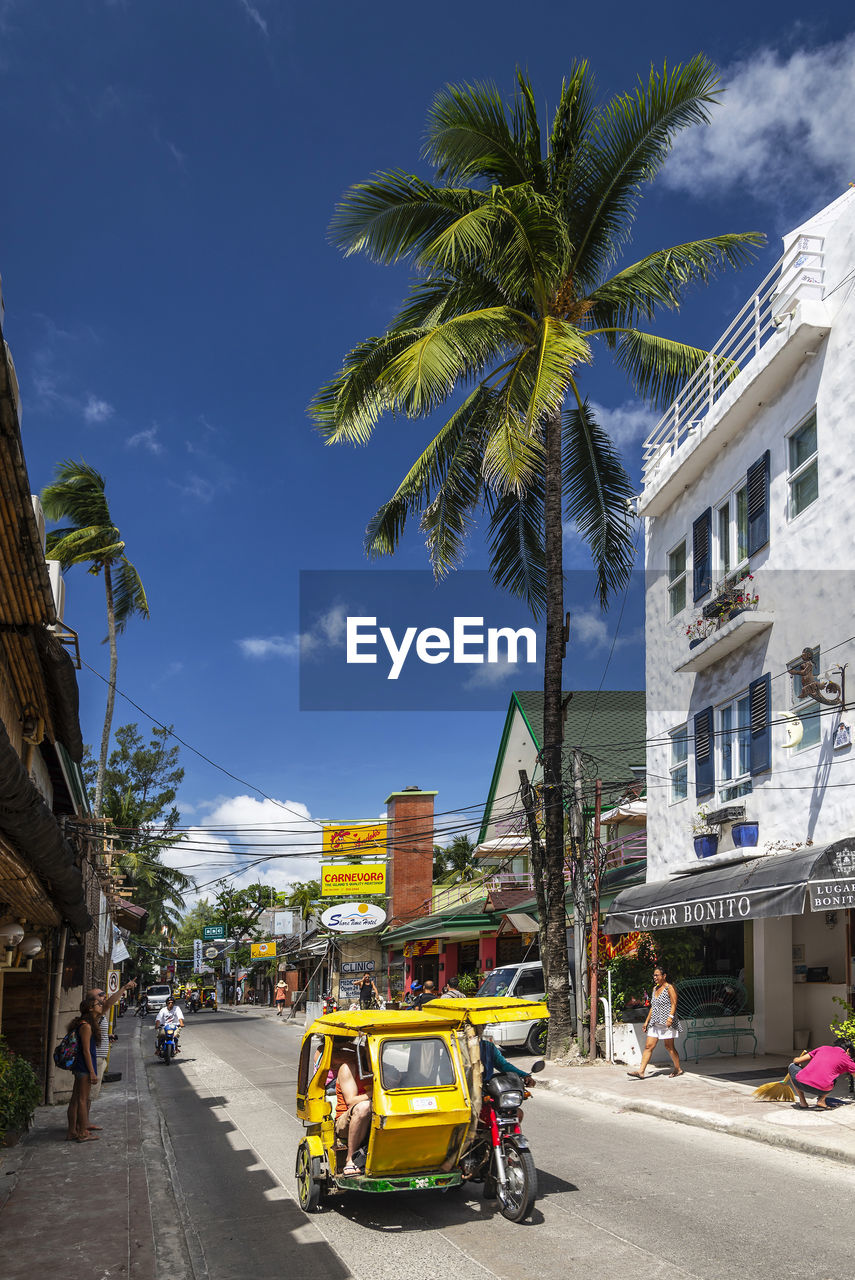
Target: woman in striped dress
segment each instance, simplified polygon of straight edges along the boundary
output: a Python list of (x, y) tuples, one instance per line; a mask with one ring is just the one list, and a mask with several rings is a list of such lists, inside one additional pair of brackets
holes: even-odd
[(658, 1042), (662, 1041), (673, 1063), (673, 1068), (669, 1075), (673, 1078), (683, 1074), (675, 1042), (680, 1030), (676, 1013), (677, 1005), (677, 992), (673, 984), (669, 981), (667, 971), (664, 966), (658, 964), (653, 973), (654, 987), (650, 1009), (644, 1024), (647, 1038), (639, 1070), (626, 1073), (631, 1077), (639, 1079), (643, 1078), (653, 1052)]

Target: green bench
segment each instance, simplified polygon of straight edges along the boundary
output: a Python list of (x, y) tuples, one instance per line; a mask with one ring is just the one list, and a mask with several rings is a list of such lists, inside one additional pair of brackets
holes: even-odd
[[(757, 1038), (752, 1026), (754, 1014), (747, 1012), (748, 996), (744, 984), (738, 979), (729, 975), (708, 975), (686, 979), (678, 984), (677, 1016), (681, 1026), (684, 1058), (688, 1058), (690, 1040), (695, 1042), (695, 1062), (699, 1061), (701, 1041), (726, 1041), (732, 1048), (733, 1056), (737, 1056), (740, 1040), (750, 1038), (753, 1042), (753, 1057), (757, 1051)], [(709, 1053), (726, 1053), (729, 1049), (716, 1046)]]

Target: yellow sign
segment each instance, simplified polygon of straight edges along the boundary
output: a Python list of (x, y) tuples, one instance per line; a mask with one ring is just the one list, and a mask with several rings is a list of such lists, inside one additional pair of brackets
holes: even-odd
[(342, 864), (334, 863), (321, 866), (321, 888), (322, 896), (346, 896), (358, 898), (386, 893), (386, 863)]
[(421, 940), (423, 941), (410, 942), (404, 944), (403, 953), (404, 957), (419, 957), (438, 954), (439, 950), (439, 945), (438, 940)]
[(367, 856), (384, 857), (386, 853), (387, 823), (382, 822), (376, 823), (324, 824), (323, 831), (322, 849), (324, 857), (351, 857), (362, 854)]
[(251, 959), (272, 958), (276, 956), (276, 945), (275, 941), (268, 941), (264, 942), (251, 943)]

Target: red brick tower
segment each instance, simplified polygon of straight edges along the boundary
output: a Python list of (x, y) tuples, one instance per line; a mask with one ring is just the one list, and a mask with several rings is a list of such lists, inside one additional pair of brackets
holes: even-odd
[(430, 912), (432, 887), (435, 791), (423, 791), (416, 787), (408, 787), (387, 797), (388, 890), (391, 894), (390, 911), (390, 922), (401, 923)]

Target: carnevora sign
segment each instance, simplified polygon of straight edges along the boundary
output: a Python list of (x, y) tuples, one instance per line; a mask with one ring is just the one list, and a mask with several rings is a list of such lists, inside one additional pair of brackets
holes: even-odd
[(362, 864), (335, 864), (321, 866), (321, 896), (351, 896), (358, 898), (374, 895), (386, 895), (386, 864), (370, 863)]

